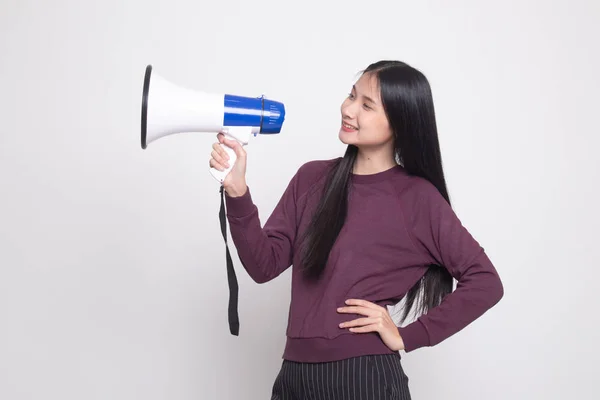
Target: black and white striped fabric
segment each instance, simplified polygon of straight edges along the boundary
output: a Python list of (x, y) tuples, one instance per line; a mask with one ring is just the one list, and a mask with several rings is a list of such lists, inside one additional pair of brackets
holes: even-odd
[(284, 360), (273, 385), (271, 400), (397, 400), (411, 400), (408, 384), (408, 378), (401, 365), (401, 359), (399, 353), (389, 355), (369, 355), (331, 362), (313, 363), (301, 363)]

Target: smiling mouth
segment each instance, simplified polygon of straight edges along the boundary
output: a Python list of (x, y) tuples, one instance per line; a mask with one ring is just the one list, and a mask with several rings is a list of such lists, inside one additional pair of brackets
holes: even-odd
[(348, 124), (344, 122), (342, 122), (342, 126), (348, 129), (353, 130), (358, 130), (358, 128), (352, 125)]

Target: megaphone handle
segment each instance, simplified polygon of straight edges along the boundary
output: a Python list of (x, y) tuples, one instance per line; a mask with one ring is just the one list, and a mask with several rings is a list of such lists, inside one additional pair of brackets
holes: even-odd
[[(209, 169), (212, 175), (218, 182), (222, 183), (227, 175), (231, 171), (236, 161), (237, 157), (234, 150), (221, 142), (221, 146), (226, 152), (229, 156), (229, 167), (221, 171), (218, 170), (212, 167)], [(227, 137), (228, 139), (232, 139), (231, 137)]]

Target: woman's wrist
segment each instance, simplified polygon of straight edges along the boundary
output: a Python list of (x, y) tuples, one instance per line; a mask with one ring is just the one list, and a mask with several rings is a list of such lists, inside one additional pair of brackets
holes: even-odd
[(242, 196), (246, 193), (247, 189), (247, 185), (245, 183), (239, 187), (233, 187), (225, 188), (225, 190), (228, 196), (233, 198)]

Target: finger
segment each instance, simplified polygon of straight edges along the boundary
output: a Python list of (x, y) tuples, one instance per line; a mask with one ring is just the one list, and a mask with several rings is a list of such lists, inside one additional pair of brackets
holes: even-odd
[(376, 324), (372, 324), (366, 326), (349, 328), (349, 331), (356, 333), (378, 332), (381, 330), (380, 326)]
[(239, 142), (237, 140), (225, 137), (224, 138), (222, 143), (229, 147), (233, 149), (235, 149), (235, 147), (239, 145)]
[(215, 160), (216, 159), (211, 158), (209, 162), (209, 166), (216, 169), (216, 170), (220, 171), (224, 171), (225, 169), (222, 165)]
[(246, 151), (245, 151), (243, 146), (239, 143), (237, 143), (237, 144), (234, 148), (235, 153), (237, 158), (243, 160), (246, 156)]
[(348, 299), (344, 302), (349, 305), (354, 305), (366, 307), (376, 309), (382, 309), (382, 307), (374, 303), (365, 300), (359, 299)]
[(213, 143), (212, 147), (220, 156), (225, 158), (227, 159), (231, 158), (229, 156), (223, 147), (220, 143)]
[(245, 157), (246, 154), (241, 143), (236, 140), (232, 139), (225, 139), (225, 140), (224, 144), (233, 149), (237, 157), (237, 158), (241, 158)]
[(341, 329), (342, 328), (356, 327), (368, 325), (381, 325), (383, 322), (381, 318), (376, 317), (374, 318), (360, 318), (350, 321), (344, 322), (339, 325)]
[(365, 307), (361, 306), (349, 306), (345, 307), (342, 307), (338, 308), (338, 312), (345, 313), (352, 313), (364, 315), (370, 317), (372, 317), (383, 316), (383, 312), (379, 310)]
[(221, 164), (227, 168), (229, 165), (228, 161), (214, 150), (211, 153), (212, 158), (216, 160), (219, 164)]
[(225, 135), (221, 132), (217, 134), (217, 138), (219, 142), (219, 143), (223, 143), (224, 139), (225, 139)]

